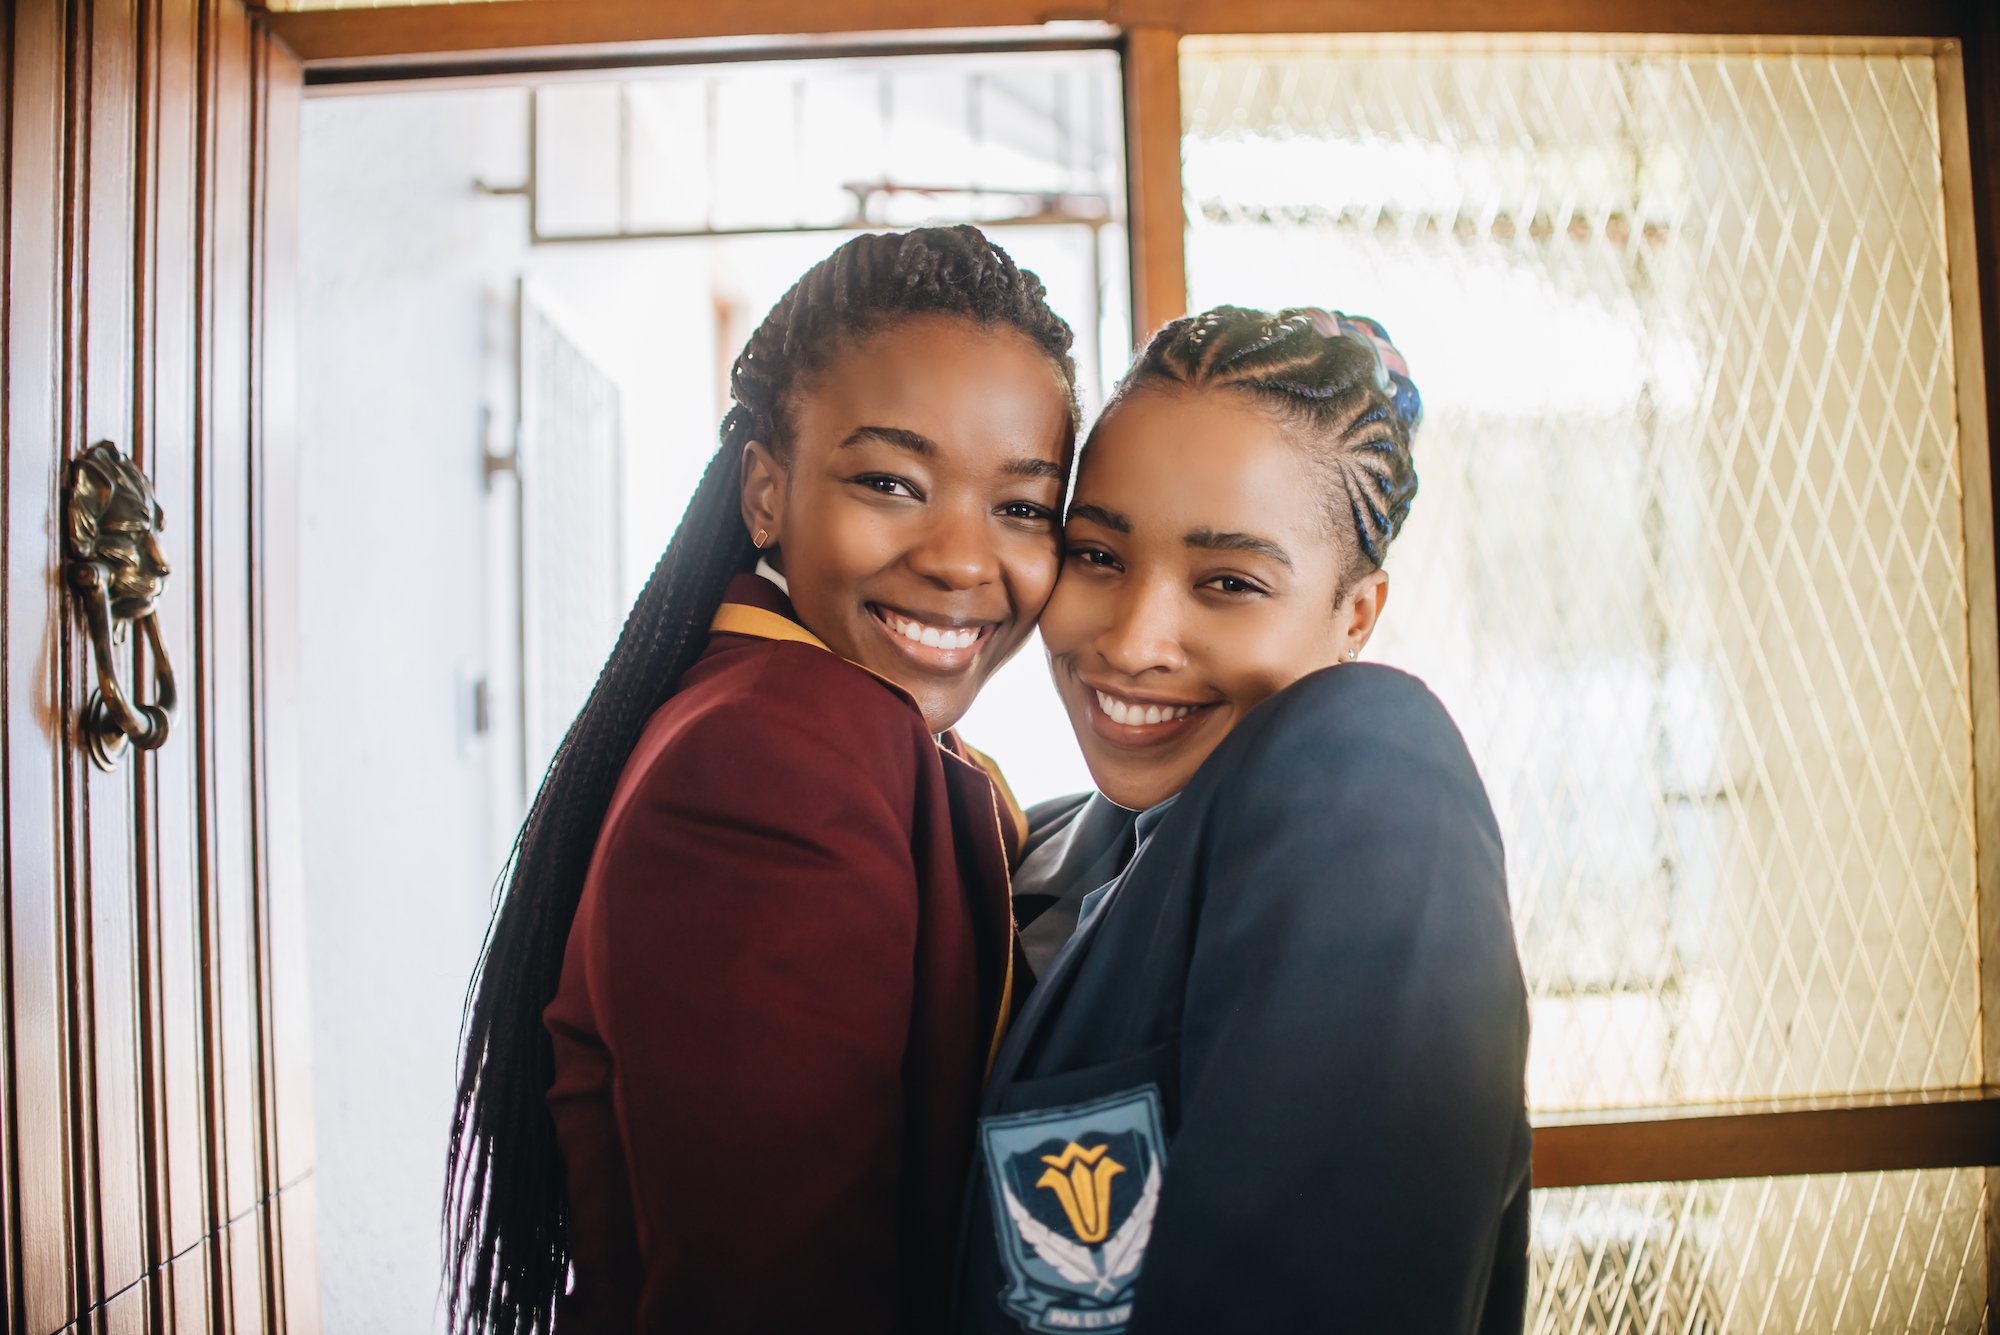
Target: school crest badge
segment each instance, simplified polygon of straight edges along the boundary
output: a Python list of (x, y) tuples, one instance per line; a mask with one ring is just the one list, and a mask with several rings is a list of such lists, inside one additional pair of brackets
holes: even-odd
[(999, 1296), (1000, 1305), (1030, 1329), (1048, 1335), (1076, 1331), (1116, 1333), (1125, 1329), (1158, 1206), (1166, 1160), (1158, 1091), (1151, 1085), (1086, 1104), (981, 1120), (982, 1147), (992, 1188), (996, 1235), (1009, 1283)]

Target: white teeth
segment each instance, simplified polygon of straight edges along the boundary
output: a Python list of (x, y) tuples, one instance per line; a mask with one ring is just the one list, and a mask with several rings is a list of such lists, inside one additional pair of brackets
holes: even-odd
[(1103, 691), (1095, 691), (1101, 709), (1113, 722), (1127, 726), (1140, 726), (1155, 725), (1180, 719), (1194, 711), (1192, 706), (1165, 707), (1148, 705), (1129, 704)]
[(885, 612), (883, 618), (890, 628), (906, 639), (928, 647), (948, 649), (965, 649), (978, 641), (979, 633), (977, 629), (947, 629), (931, 626)]

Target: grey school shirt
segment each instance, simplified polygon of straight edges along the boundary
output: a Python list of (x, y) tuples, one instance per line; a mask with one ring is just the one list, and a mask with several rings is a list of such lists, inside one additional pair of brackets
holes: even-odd
[(1120, 875), (1174, 804), (1172, 797), (1139, 813), (1117, 805), (1099, 793), (1066, 796), (1035, 806), (1029, 814), (1030, 835), (1021, 863), (1014, 876), (1014, 897), (1023, 951), (1036, 978), (1045, 975), (1068, 940), (1099, 909), (1119, 881)]

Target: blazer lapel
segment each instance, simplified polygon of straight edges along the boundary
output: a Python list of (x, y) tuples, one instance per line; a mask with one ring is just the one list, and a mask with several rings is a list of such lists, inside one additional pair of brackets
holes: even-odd
[[(1109, 911), (1100, 911), (1068, 940), (1055, 957), (1045, 977), (1038, 980), (999, 1049), (988, 1078), (987, 1090), (988, 1112), (995, 1094), (1017, 1074), (1038, 1029), (1064, 992)], [(1069, 852), (1077, 859), (1077, 886), (1066, 889), (1063, 898), (1075, 906), (1086, 893), (1123, 875), (1118, 864), (1126, 858), (1136, 816), (1095, 794), (1072, 828), (1076, 832)]]
[(947, 733), (941, 748), (948, 800), (953, 812), (953, 825), (962, 838), (961, 877), (969, 899), (969, 911), (976, 928), (984, 994), (994, 999), (986, 1064), (988, 1071), (996, 1059), (1015, 1007), (1015, 974), (1016, 938), (1011, 908), (1011, 867), (1018, 845), (1001, 788), (983, 767), (957, 753), (957, 738)]

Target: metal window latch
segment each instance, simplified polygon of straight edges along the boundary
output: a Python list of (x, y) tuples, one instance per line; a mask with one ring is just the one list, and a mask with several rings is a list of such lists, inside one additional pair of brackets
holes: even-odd
[[(170, 571), (157, 538), (165, 523), (148, 478), (109, 441), (93, 444), (70, 464), (66, 478), (65, 581), (80, 603), (90, 636), (98, 684), (85, 708), (79, 731), (92, 760), (106, 771), (115, 767), (129, 747), (154, 750), (166, 741), (176, 703), (175, 682), (154, 609)], [(154, 681), (151, 704), (129, 697), (117, 676), (112, 646), (124, 644), (135, 620), (146, 638)]]

